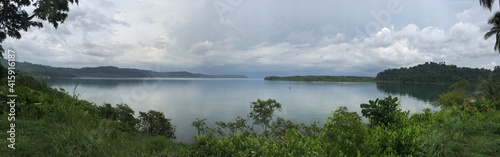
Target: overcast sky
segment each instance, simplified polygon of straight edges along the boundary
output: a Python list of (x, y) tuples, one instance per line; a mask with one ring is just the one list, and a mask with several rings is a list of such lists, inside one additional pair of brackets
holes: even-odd
[[(56, 29), (46, 23), (43, 29), (34, 28), (22, 33), (22, 40), (8, 39), (2, 43), (5, 49), (15, 50), (18, 55), (17, 60), (59, 67), (79, 67), (113, 66), (161, 71), (186, 71), (210, 74), (240, 74), (252, 77), (262, 77), (268, 75), (351, 75), (374, 76), (381, 70), (415, 65), (431, 61), (480, 68), (492, 68), (500, 63), (500, 53), (493, 51), (494, 37), (485, 41), (483, 37), (484, 33), (491, 28), (485, 21), (494, 13), (480, 7), (478, 0), (320, 0), (313, 1), (300, 0), (133, 0), (121, 1), (99, 0), (80, 0), (79, 6), (72, 6), (66, 21)], [(499, 9), (495, 4), (494, 11)]]

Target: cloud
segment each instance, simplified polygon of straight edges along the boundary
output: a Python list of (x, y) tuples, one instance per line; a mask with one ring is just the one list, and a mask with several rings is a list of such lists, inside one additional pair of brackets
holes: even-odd
[(494, 61), (492, 62), (491, 62), (482, 66), (482, 68), (491, 69), (492, 69), (497, 66), (500, 66)]
[[(41, 29), (32, 29), (23, 35), (21, 40), (8, 39), (2, 44), (7, 48), (12, 48), (19, 52), (19, 60), (55, 66), (74, 67), (110, 65), (131, 68), (142, 68), (169, 71), (185, 70), (194, 72), (213, 73), (249, 74), (259, 76), (270, 74), (283, 75), (321, 74), (326, 75), (374, 75), (382, 69), (414, 65), (429, 61), (441, 62), (476, 67), (492, 67), (498, 54), (492, 50), (494, 39), (484, 40), (482, 35), (491, 28), (485, 21), (492, 14), (473, 3), (468, 2), (460, 3), (440, 1), (401, 1), (401, 11), (385, 19), (378, 29), (359, 35), (358, 28), (364, 29), (366, 25), (379, 21), (373, 14), (386, 11), (389, 0), (378, 3), (361, 3), (354, 1), (323, 1), (316, 3), (297, 1), (288, 2), (256, 0), (227, 4), (230, 8), (222, 16), (218, 13), (220, 8), (214, 7), (214, 2), (226, 3), (226, 1), (197, 1), (193, 0), (179, 1), (151, 1), (147, 0), (122, 2), (89, 0), (71, 7), (68, 19), (56, 30), (48, 25)], [(422, 12), (423, 9), (440, 10), (440, 14)], [(360, 6), (355, 8), (347, 6)]]
[(410, 24), (400, 30), (391, 29), (386, 27), (381, 30), (374, 35), (366, 38), (349, 40), (343, 39), (342, 34), (322, 38), (321, 44), (316, 45), (305, 42), (299, 42), (303, 44), (293, 44), (289, 42), (264, 43), (251, 47), (244, 51), (231, 54), (218, 55), (217, 57), (229, 56), (225, 62), (230, 65), (241, 65), (261, 67), (267, 67), (259, 70), (275, 69), (271, 67), (286, 67), (292, 69), (305, 70), (310, 69), (323, 70), (326, 72), (353, 73), (352, 72), (368, 74), (380, 71), (386, 68), (393, 68), (418, 64), (430, 61), (447, 61), (452, 64), (471, 59), (496, 55), (491, 50), (492, 40), (486, 41), (481, 37), (484, 32), (480, 31), (479, 26), (468, 23), (459, 22), (447, 30), (434, 27), (429, 27), (421, 28), (415, 24)]

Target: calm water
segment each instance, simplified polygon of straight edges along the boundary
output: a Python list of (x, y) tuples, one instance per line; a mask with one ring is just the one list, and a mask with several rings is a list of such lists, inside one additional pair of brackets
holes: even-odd
[[(171, 119), (173, 124), (177, 126), (176, 135), (178, 141), (191, 142), (196, 131), (190, 124), (197, 118), (207, 118), (210, 124), (216, 121), (231, 121), (238, 116), (245, 117), (249, 110), (250, 102), (260, 99), (273, 98), (282, 104), (283, 109), (277, 115), (296, 122), (309, 123), (316, 121), (322, 123), (330, 113), (340, 106), (347, 106), (350, 111), (360, 112), (359, 104), (378, 98), (382, 98), (390, 94), (400, 98), (403, 110), (409, 110), (413, 113), (418, 112), (425, 108), (433, 108), (430, 104), (436, 99), (438, 94), (446, 91), (449, 86), (443, 85), (404, 84), (376, 83), (354, 83), (308, 82), (266, 81), (259, 79), (51, 79), (45, 81), (53, 87), (63, 88), (71, 94), (74, 93), (79, 94), (81, 98), (95, 103), (99, 105), (105, 102), (112, 104), (127, 103), (138, 115), (138, 111), (158, 110), (164, 113), (166, 117)], [(78, 85), (74, 91), (77, 82)]]

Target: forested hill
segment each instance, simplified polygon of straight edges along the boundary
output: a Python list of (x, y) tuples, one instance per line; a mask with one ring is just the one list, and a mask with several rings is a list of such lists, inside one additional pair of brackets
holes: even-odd
[[(456, 65), (447, 65), (443, 63), (425, 62), (427, 63), (407, 68), (403, 67), (398, 69), (387, 69), (377, 74), (376, 79), (380, 81), (388, 81), (411, 82), (456, 82), (463, 79), (473, 82), (478, 82), (489, 77), (492, 72), (491, 70), (482, 68), (457, 67)], [(498, 66), (494, 68), (500, 70)]]
[[(196, 73), (192, 73), (184, 71), (174, 72), (159, 72), (147, 70), (134, 69), (126, 68), (120, 68), (112, 66), (91, 67), (79, 68), (66, 68), (46, 66), (47, 65), (34, 64), (26, 62), (16, 62), (16, 69), (22, 72), (33, 76), (50, 77), (83, 77), (106, 78), (145, 78), (149, 77), (170, 78), (247, 78), (242, 75), (209, 75)], [(7, 64), (6, 60), (2, 59), (1, 63), (5, 68)]]

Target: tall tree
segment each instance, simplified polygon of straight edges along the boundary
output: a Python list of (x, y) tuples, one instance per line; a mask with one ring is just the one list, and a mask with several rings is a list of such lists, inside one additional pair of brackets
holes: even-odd
[[(490, 24), (493, 26), (490, 30), (490, 31), (485, 34), (484, 38), (487, 39), (494, 35), (496, 36), (496, 41), (494, 46), (494, 50), (499, 52), (500, 54), (500, 12), (496, 12), (498, 13), (495, 13), (493, 17), (492, 17), (488, 20), (488, 24)], [(490, 10), (490, 12), (492, 8), (495, 1), (496, 0), (479, 0), (480, 5)]]
[(494, 46), (494, 50), (499, 52), (500, 54), (500, 12), (496, 12), (495, 15), (488, 20), (488, 24), (494, 25), (493, 26), (484, 36), (485, 39), (487, 39), (494, 35), (495, 35), (496, 39), (495, 45)]
[(484, 7), (485, 8), (487, 8), (491, 11), (493, 4), (495, 0), (479, 0), (480, 5)]
[[(56, 29), (60, 23), (63, 23), (67, 16), (67, 12), (69, 11), (69, 4), (78, 4), (79, 0), (1, 0), (0, 5), (0, 44), (8, 37), (12, 37), (17, 39), (21, 39), (21, 35), (19, 31), (23, 30), (26, 31), (31, 27), (37, 27), (39, 28), (43, 27), (42, 21), (46, 21), (53, 25)], [(0, 52), (4, 50), (1, 44), (0, 46)], [(27, 13), (32, 9), (31, 13)]]

